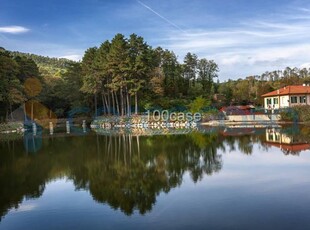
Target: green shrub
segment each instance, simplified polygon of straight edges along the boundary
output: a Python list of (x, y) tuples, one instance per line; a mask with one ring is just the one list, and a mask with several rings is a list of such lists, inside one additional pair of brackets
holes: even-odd
[(294, 106), (294, 107), (283, 110), (280, 112), (281, 118), (284, 121), (293, 121), (306, 122), (310, 122), (310, 105), (297, 105), (299, 106)]
[(209, 101), (201, 96), (197, 97), (194, 101), (190, 103), (189, 108), (191, 109), (189, 109), (191, 113), (201, 112), (205, 107), (210, 106), (210, 101)]
[(293, 121), (293, 117), (294, 119), (292, 111), (288, 110), (283, 110), (280, 112), (281, 120), (284, 121)]
[(305, 105), (301, 106), (295, 106), (294, 108), (297, 112), (299, 120), (303, 122), (309, 122), (310, 120), (310, 106), (308, 105)]

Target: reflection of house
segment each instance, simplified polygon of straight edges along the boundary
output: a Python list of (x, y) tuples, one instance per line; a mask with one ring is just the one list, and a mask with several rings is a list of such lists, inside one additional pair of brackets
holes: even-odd
[(289, 144), (293, 142), (293, 137), (291, 137), (283, 133), (281, 133), (275, 129), (266, 129), (266, 140), (267, 142), (282, 143)]
[(297, 85), (287, 86), (282, 88), (262, 95), (264, 99), (264, 108), (267, 109), (275, 109), (291, 107), (297, 105), (305, 105), (310, 104), (310, 86), (303, 84), (305, 85)]
[(310, 149), (310, 144), (299, 139), (293, 136), (288, 135), (284, 133), (280, 133), (279, 130), (273, 129), (266, 129), (266, 143), (271, 146), (273, 146), (279, 148), (286, 154), (293, 154), (293, 155), (297, 154), (297, 155), (302, 151)]

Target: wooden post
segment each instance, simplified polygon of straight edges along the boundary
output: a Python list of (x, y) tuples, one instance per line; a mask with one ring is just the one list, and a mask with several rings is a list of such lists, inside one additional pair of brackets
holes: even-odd
[(66, 130), (67, 134), (70, 134), (70, 125), (69, 121), (66, 121)]
[(51, 122), (49, 122), (49, 125), (50, 135), (53, 135), (54, 131), (53, 127), (53, 123)]

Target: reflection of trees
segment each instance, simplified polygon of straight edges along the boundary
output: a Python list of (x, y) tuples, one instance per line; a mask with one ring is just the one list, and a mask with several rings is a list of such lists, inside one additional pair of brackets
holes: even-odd
[(119, 209), (129, 215), (136, 209), (142, 214), (150, 210), (156, 201), (156, 197), (162, 192), (168, 192), (173, 188), (181, 185), (184, 173), (189, 172), (193, 181), (196, 182), (202, 179), (204, 175), (209, 175), (220, 170), (222, 166), (221, 156), (217, 152), (219, 148), (225, 152), (227, 147), (230, 151), (236, 149), (246, 154), (251, 154), (254, 142), (262, 143), (261, 137), (253, 135), (242, 136), (221, 136), (217, 133), (205, 134), (194, 132), (188, 135), (148, 136), (147, 137), (126, 135), (110, 136), (93, 136), (53, 138), (42, 141), (42, 148), (34, 155), (27, 155), (19, 142), (14, 148), (6, 144), (0, 145), (2, 152), (7, 154), (0, 154), (0, 185), (2, 189), (0, 193), (0, 201), (2, 216), (11, 207), (17, 206), (24, 197), (37, 197), (41, 195), (47, 182), (55, 178), (65, 176), (73, 180), (76, 189), (89, 190), (95, 201), (109, 204), (112, 208)]
[[(80, 164), (72, 162), (71, 169), (73, 173), (70, 175), (77, 187), (89, 189), (94, 199), (100, 202), (107, 203), (115, 209), (120, 208), (125, 214), (132, 214), (134, 210), (138, 210), (142, 214), (150, 210), (156, 201), (156, 196), (162, 192), (168, 192), (173, 188), (181, 184), (184, 173), (188, 170), (195, 182), (203, 177), (203, 174), (210, 174), (221, 169), (221, 157), (217, 156), (215, 142), (209, 141), (210, 136), (200, 134), (203, 138), (200, 146), (192, 140), (191, 136), (174, 136), (134, 137), (122, 135), (123, 136), (101, 136), (97, 150), (99, 149), (105, 153), (100, 152), (95, 159), (88, 160), (84, 167), (75, 167)], [(209, 146), (211, 142), (214, 146)]]
[[(18, 207), (19, 203), (25, 198), (36, 198), (41, 196), (43, 192), (45, 187), (45, 183), (48, 178), (48, 174), (51, 168), (49, 164), (43, 164), (38, 162), (45, 159), (38, 155), (35, 161), (32, 156), (26, 157), (22, 157), (20, 153), (23, 153), (19, 142), (19, 145), (15, 144), (15, 140), (11, 142), (6, 146), (11, 149), (10, 153), (4, 148), (0, 148), (0, 184), (1, 188), (0, 193), (0, 221), (10, 207)], [(15, 151), (19, 153), (15, 155)]]
[(249, 155), (252, 154), (253, 146), (253, 142), (250, 135), (243, 135), (245, 136), (240, 136), (238, 139), (238, 146), (239, 150), (245, 154)]
[(293, 151), (288, 149), (282, 148), (281, 147), (281, 151), (282, 151), (284, 155), (295, 155), (299, 156), (299, 155), (301, 151)]
[(58, 177), (65, 176), (73, 180), (76, 188), (89, 190), (96, 201), (108, 204), (115, 209), (119, 208), (128, 215), (137, 209), (142, 214), (150, 210), (156, 201), (156, 196), (163, 192), (169, 192), (173, 188), (181, 184), (184, 173), (188, 171), (195, 182), (202, 178), (204, 174), (211, 174), (221, 169), (221, 158), (217, 154), (216, 135), (205, 135), (198, 133), (194, 133), (190, 136), (180, 135), (144, 137), (126, 135), (112, 136), (95, 136), (52, 138), (48, 140), (43, 140), (41, 149), (34, 155), (28, 155), (22, 147), (21, 143), (15, 144), (14, 151), (5, 144), (1, 145), (1, 152), (7, 153), (1, 155), (0, 174), (0, 201), (2, 217), (10, 207), (17, 207), (24, 197), (39, 197), (43, 192), (46, 182)]
[(88, 190), (96, 201), (109, 204), (112, 208), (119, 209), (130, 216), (136, 209), (143, 214), (150, 210), (156, 201), (156, 197), (162, 192), (168, 192), (173, 188), (181, 185), (184, 173), (188, 172), (194, 182), (201, 180), (204, 175), (209, 175), (220, 170), (222, 166), (222, 158), (218, 153), (218, 149), (225, 151), (227, 147), (231, 149), (238, 149), (247, 154), (252, 153), (252, 143), (262, 141), (254, 136), (244, 137), (227, 137), (221, 136), (217, 133), (205, 134), (194, 132), (188, 135), (144, 136), (120, 135), (116, 136), (100, 136), (92, 135), (76, 137), (64, 137), (44, 139), (42, 143), (42, 148), (35, 154), (27, 155), (20, 141), (13, 148), (5, 143), (0, 144), (0, 160), (0, 207), (2, 215), (10, 208), (18, 205), (24, 197), (37, 197), (41, 195), (47, 182), (53, 179), (65, 176), (73, 180), (76, 188)]
[[(242, 133), (239, 128), (237, 133), (234, 133), (234, 132), (230, 130), (230, 135), (225, 136), (225, 137), (221, 136), (217, 137), (221, 139), (222, 143), (220, 147), (220, 149), (224, 152), (229, 151), (227, 152), (232, 152), (237, 150), (237, 149), (242, 153), (246, 154), (247, 155), (251, 155), (253, 151), (253, 148), (254, 144), (259, 144), (259, 148), (261, 148), (265, 151), (269, 150), (268, 149), (268, 145), (264, 143), (265, 139), (265, 129), (253, 129), (252, 133), (246, 132), (248, 133)], [(249, 131), (248, 129), (245, 130)]]

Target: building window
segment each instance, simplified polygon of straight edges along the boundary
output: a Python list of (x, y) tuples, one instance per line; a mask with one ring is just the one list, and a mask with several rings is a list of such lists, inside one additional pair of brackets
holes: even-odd
[(292, 95), (291, 100), (292, 105), (293, 103), (297, 103), (297, 96), (293, 96)]
[(299, 97), (300, 103), (306, 103), (306, 96), (301, 96)]
[(278, 104), (278, 98), (273, 98), (273, 104)]
[(270, 105), (272, 100), (271, 99), (267, 99), (267, 105)]

